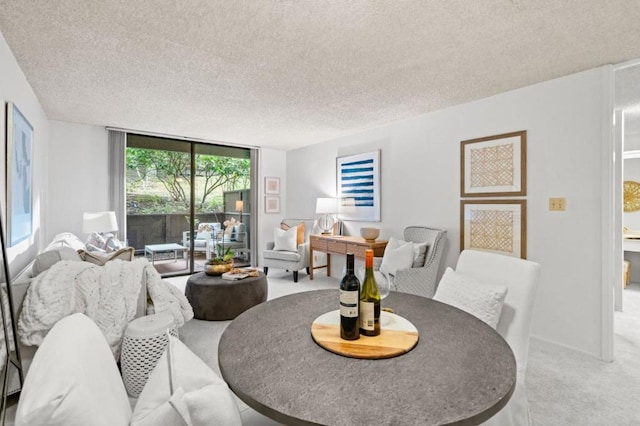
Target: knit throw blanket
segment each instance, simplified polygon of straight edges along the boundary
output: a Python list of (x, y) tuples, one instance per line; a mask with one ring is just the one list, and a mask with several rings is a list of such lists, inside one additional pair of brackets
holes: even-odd
[(130, 262), (118, 260), (109, 261), (102, 267), (87, 262), (63, 261), (57, 263), (34, 279), (30, 285), (23, 303), (17, 327), (20, 340), (24, 345), (40, 345), (48, 332), (58, 320), (74, 313), (83, 313), (92, 319), (102, 331), (113, 352), (115, 359), (119, 359), (123, 334), (128, 324), (135, 318), (137, 302), (142, 283), (147, 283), (147, 314), (166, 312), (172, 313), (177, 328), (193, 317), (193, 311), (185, 296), (174, 286), (163, 280), (152, 265), (145, 259), (138, 259)]

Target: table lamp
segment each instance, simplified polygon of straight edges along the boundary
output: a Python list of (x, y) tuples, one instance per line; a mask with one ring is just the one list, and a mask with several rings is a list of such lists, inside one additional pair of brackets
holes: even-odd
[(318, 225), (322, 231), (323, 234), (331, 234), (331, 231), (336, 221), (333, 216), (337, 211), (337, 202), (336, 198), (317, 198), (316, 207), (316, 214), (322, 214), (318, 221)]

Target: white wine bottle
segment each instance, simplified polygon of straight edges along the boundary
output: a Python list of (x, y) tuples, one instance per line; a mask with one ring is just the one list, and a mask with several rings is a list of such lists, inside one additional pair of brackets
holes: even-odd
[(373, 265), (373, 250), (367, 249), (365, 252), (365, 278), (361, 288), (360, 299), (360, 333), (367, 336), (376, 336), (380, 334), (380, 303), (381, 299), (379, 290), (374, 276)]
[(360, 282), (354, 272), (354, 257), (353, 253), (347, 253), (346, 262), (346, 274), (342, 279), (340, 285), (340, 338), (347, 340), (355, 340), (359, 338), (359, 310), (360, 288)]

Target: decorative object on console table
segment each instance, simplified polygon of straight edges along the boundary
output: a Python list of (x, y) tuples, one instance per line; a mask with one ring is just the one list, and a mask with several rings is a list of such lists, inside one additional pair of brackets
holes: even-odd
[(280, 211), (280, 200), (279, 196), (265, 196), (265, 213), (279, 213)]
[(526, 196), (526, 130), (463, 141), (461, 143), (461, 197), (517, 196)]
[(7, 102), (7, 147), (6, 156), (7, 172), (6, 177), (7, 193), (7, 246), (11, 247), (32, 235), (32, 183), (33, 177), (32, 150), (34, 129), (25, 117), (12, 102)]
[(334, 226), (336, 222), (333, 216), (337, 211), (337, 202), (336, 198), (317, 198), (316, 205), (316, 214), (320, 214), (321, 216), (318, 220), (318, 225), (322, 231), (322, 234), (331, 234)]
[(267, 194), (276, 195), (280, 194), (280, 179), (277, 177), (265, 177), (265, 186), (264, 193)]
[(362, 227), (364, 228), (360, 228), (360, 235), (368, 242), (375, 242), (375, 241), (378, 237), (380, 232), (379, 228), (371, 227)]
[(467, 249), (472, 249), (491, 252), (526, 259), (526, 200), (461, 200), (461, 230), (460, 251)]
[(350, 220), (380, 222), (380, 150), (372, 152), (348, 156), (338, 157), (336, 169), (337, 175), (338, 212), (342, 220)]

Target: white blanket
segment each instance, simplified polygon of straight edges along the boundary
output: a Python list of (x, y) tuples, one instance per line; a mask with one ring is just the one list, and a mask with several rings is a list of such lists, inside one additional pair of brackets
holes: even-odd
[(147, 314), (169, 311), (173, 315), (177, 328), (193, 317), (193, 311), (185, 296), (174, 286), (163, 280), (152, 265), (145, 259), (138, 259), (130, 262), (118, 260), (108, 262), (102, 267), (87, 262), (61, 261), (36, 277), (29, 286), (18, 322), (18, 334), (21, 342), (26, 345), (40, 345), (47, 333), (57, 321), (74, 313), (82, 313), (93, 319), (103, 333), (112, 350), (115, 358), (119, 360), (122, 338), (126, 327), (135, 317), (137, 302), (142, 283), (146, 283), (148, 303)]

